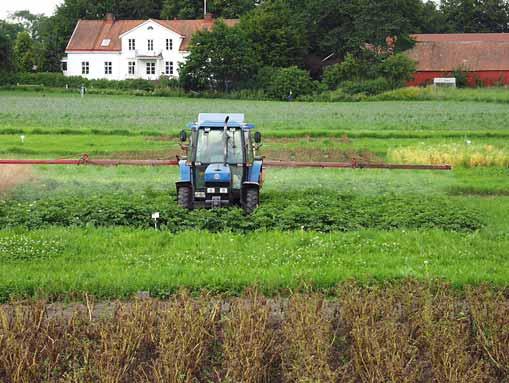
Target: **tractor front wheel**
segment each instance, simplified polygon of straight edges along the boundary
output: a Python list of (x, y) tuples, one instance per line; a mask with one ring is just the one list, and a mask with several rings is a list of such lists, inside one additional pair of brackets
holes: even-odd
[(194, 209), (193, 208), (193, 201), (192, 188), (188, 186), (181, 186), (180, 188), (179, 186), (177, 193), (178, 203), (180, 207), (190, 210)]
[(245, 192), (245, 199), (243, 209), (244, 207), (244, 212), (249, 215), (255, 211), (259, 204), (259, 190), (255, 188), (248, 188)]

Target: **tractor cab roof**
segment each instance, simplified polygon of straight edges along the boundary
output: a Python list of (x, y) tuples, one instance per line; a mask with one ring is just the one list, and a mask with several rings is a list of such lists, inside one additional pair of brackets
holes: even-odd
[(198, 116), (198, 121), (188, 125), (191, 129), (208, 128), (223, 128), (225, 123), (226, 118), (229, 117), (228, 123), (227, 124), (228, 128), (235, 128), (250, 129), (254, 128), (254, 124), (248, 124), (244, 122), (244, 114), (240, 113), (200, 113)]

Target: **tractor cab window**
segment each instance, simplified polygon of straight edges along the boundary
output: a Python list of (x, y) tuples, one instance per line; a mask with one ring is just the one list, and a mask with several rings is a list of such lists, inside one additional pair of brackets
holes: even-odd
[[(224, 163), (224, 147), (225, 139), (223, 129), (211, 129), (207, 132), (203, 129), (199, 129), (198, 134), (196, 148), (196, 156), (195, 161), (205, 163)], [(227, 159), (229, 164), (243, 163), (242, 148), (241, 131), (237, 129), (234, 131), (228, 130), (228, 154)]]

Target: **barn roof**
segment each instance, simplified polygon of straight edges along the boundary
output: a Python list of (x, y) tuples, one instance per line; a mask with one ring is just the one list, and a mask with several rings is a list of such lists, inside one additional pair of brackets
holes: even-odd
[(464, 34), (418, 34), (413, 36), (416, 42), (415, 47), (408, 51), (409, 57), (417, 61), (417, 71), (452, 71), (459, 68), (463, 68), (469, 71), (492, 71), (509, 70), (509, 34), (501, 33), (466, 33)]
[[(121, 50), (121, 43), (120, 36), (142, 24), (148, 20), (79, 20), (67, 46), (65, 51), (97, 51), (108, 52)], [(184, 37), (179, 50), (187, 51), (192, 35), (199, 30), (207, 30), (211, 29), (217, 19), (201, 19), (197, 20), (152, 20)], [(227, 25), (232, 26), (238, 23), (238, 19), (225, 19), (224, 21)], [(110, 40), (108, 46), (103, 46), (104, 40)]]

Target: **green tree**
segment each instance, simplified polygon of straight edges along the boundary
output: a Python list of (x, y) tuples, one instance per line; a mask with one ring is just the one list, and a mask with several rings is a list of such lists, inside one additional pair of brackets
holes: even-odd
[(441, 0), (440, 10), (443, 16), (448, 31), (453, 32), (467, 33), (482, 32), (509, 32), (509, 3), (505, 0)]
[(14, 55), (16, 67), (17, 70), (23, 72), (28, 72), (32, 70), (35, 64), (35, 58), (32, 40), (29, 33), (25, 31), (18, 33), (15, 43), (14, 48)]
[(308, 45), (306, 29), (304, 23), (299, 15), (294, 13), (286, 0), (267, 0), (243, 17), (240, 24), (250, 40), (258, 58), (263, 65), (278, 67), (287, 67), (292, 65), (303, 66), (304, 58), (308, 51)]
[(210, 31), (200, 31), (193, 36), (190, 47), (190, 53), (180, 72), (182, 84), (188, 89), (212, 89), (226, 91), (240, 87), (241, 84), (245, 83), (255, 75), (257, 66), (256, 58), (243, 31), (238, 27), (229, 27), (219, 20)]
[[(167, 19), (171, 19), (175, 18), (180, 19), (198, 19), (203, 18), (204, 10), (203, 11), (204, 4), (203, 0), (164, 0), (160, 18)], [(229, 18), (237, 18), (254, 8), (256, 1), (252, 0), (207, 0), (207, 11), (211, 13), (216, 17)]]
[(13, 55), (13, 50), (14, 42), (18, 33), (24, 29), (20, 24), (16, 23), (7, 22), (3, 20), (0, 20), (0, 72), (9, 71), (13, 70), (15, 67)]

